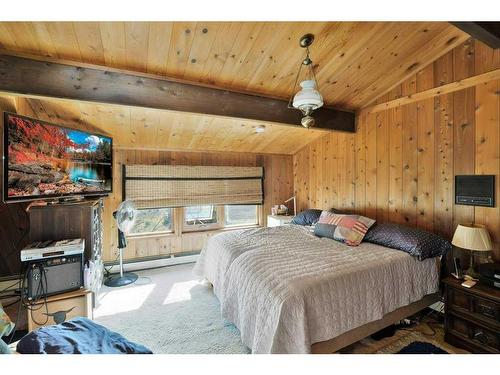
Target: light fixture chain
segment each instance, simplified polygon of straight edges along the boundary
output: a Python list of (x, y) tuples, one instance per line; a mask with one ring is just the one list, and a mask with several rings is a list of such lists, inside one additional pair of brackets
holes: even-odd
[(294, 97), (293, 94), (295, 91), (302, 67), (303, 63), (301, 61), (298, 72), (296, 76), (294, 84), (292, 90), (292, 95), (289, 100), (288, 107), (289, 108), (294, 108), (292, 104), (293, 98)]

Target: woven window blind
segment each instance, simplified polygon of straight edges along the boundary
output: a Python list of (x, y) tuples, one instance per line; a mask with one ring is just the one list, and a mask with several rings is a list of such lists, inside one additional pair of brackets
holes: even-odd
[(127, 165), (123, 167), (124, 189), (124, 199), (133, 201), (138, 208), (182, 207), (199, 205), (263, 204), (263, 182), (264, 172), (262, 167), (193, 166), (161, 165)]

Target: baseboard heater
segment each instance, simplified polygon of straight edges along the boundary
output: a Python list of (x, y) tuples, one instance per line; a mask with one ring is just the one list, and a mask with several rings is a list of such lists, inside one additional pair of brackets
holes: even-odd
[[(155, 268), (184, 264), (192, 263), (196, 262), (199, 256), (199, 253), (191, 253), (183, 255), (173, 255), (166, 257), (162, 257), (148, 258), (129, 260), (124, 263), (124, 272), (145, 270)], [(119, 272), (119, 265), (112, 263), (106, 263), (105, 266), (109, 271), (111, 273), (115, 273)]]

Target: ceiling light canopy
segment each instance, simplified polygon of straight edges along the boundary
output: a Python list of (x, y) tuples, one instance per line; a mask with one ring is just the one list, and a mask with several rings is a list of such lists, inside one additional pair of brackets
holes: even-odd
[[(314, 126), (315, 121), (312, 115), (315, 110), (323, 106), (323, 99), (321, 94), (318, 90), (318, 85), (315, 75), (313, 63), (310, 57), (309, 47), (314, 40), (314, 35), (310, 34), (306, 34), (300, 38), (300, 46), (306, 49), (306, 56), (300, 65), (292, 91), (297, 93), (290, 99), (288, 107), (299, 109), (304, 116), (301, 121), (302, 125), (307, 128)], [(302, 77), (303, 79), (300, 83), (301, 89), (297, 92), (297, 84)], [(303, 67), (305, 67), (305, 74), (301, 77), (301, 72)]]

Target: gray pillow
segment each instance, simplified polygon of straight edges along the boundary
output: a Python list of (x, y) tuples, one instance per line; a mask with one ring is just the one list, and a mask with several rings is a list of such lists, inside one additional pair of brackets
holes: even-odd
[(318, 209), (307, 209), (299, 213), (292, 219), (291, 224), (306, 226), (315, 224), (318, 221), (321, 214), (322, 210)]
[[(292, 220), (291, 224), (306, 226), (310, 226), (316, 224), (320, 217), (323, 210), (319, 209), (307, 209), (297, 214)], [(328, 209), (328, 211), (339, 214), (343, 213), (334, 208)]]
[(414, 228), (396, 224), (385, 223), (383, 224), (376, 224), (369, 229), (363, 240), (364, 241), (399, 250), (403, 251), (421, 260), (441, 256), (445, 254), (452, 249), (450, 242), (439, 236), (433, 233)]

